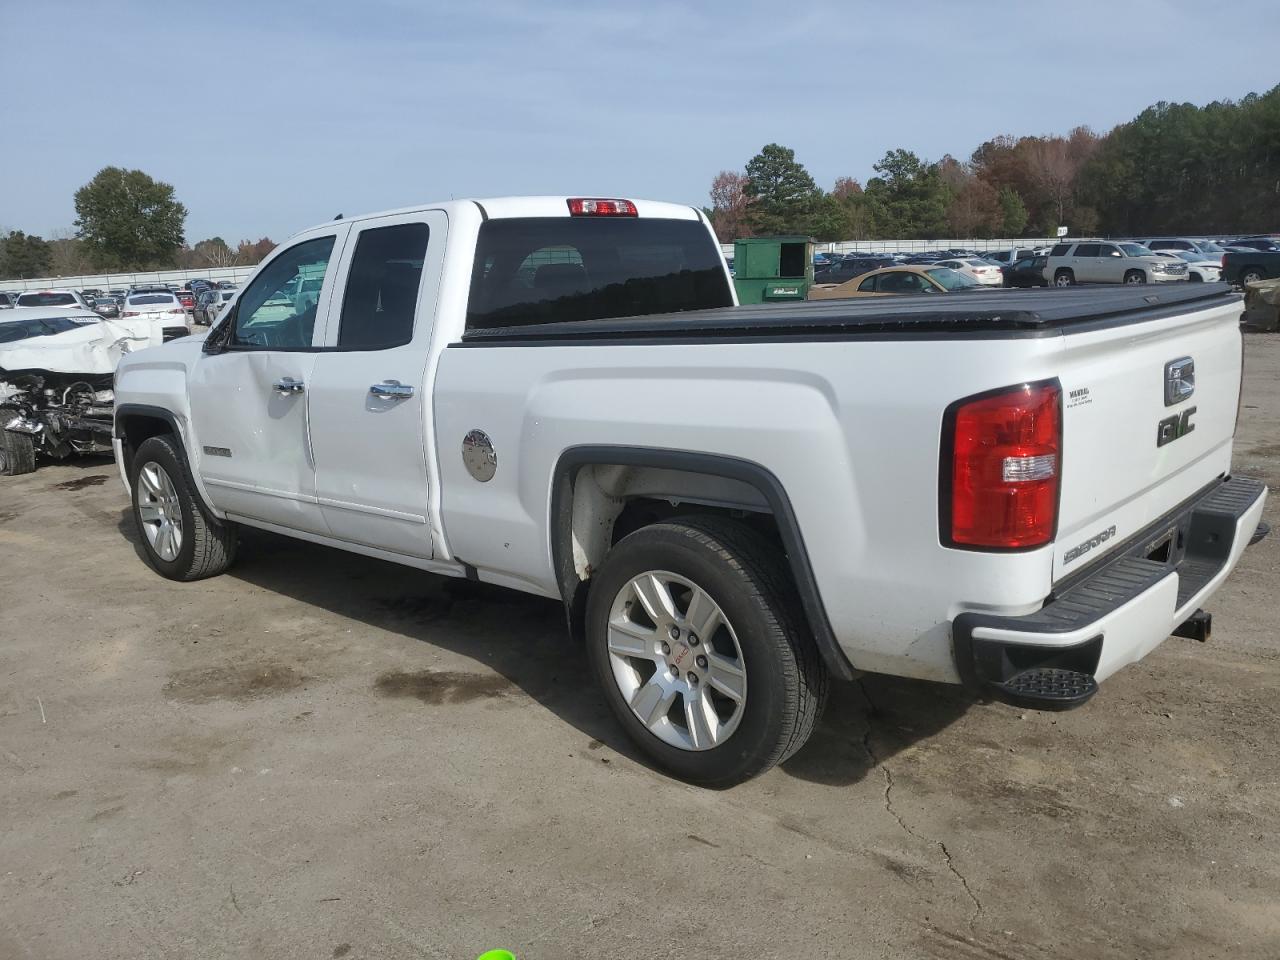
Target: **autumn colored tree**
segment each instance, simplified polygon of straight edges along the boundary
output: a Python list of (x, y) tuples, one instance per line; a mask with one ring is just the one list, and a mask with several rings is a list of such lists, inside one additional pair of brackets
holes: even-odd
[(746, 192), (748, 177), (742, 173), (725, 170), (717, 174), (711, 185), (710, 196), (712, 204), (709, 216), (720, 242), (731, 242), (738, 238), (752, 236), (751, 227), (748, 221), (748, 207), (751, 201)]
[(255, 242), (246, 239), (239, 242), (236, 252), (236, 262), (240, 265), (256, 265), (275, 249), (276, 243), (268, 238), (264, 237)]

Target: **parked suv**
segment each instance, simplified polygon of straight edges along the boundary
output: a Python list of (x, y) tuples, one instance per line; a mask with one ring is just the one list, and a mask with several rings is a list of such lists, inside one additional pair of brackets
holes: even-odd
[(1132, 242), (1083, 241), (1056, 244), (1051, 250), (1047, 262), (1046, 274), (1056, 286), (1068, 286), (1079, 283), (1142, 283), (1172, 281), (1185, 281), (1187, 277), (1187, 265), (1155, 254), (1145, 246)]

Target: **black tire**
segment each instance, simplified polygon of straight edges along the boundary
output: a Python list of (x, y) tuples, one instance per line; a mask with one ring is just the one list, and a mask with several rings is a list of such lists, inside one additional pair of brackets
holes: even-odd
[[(741, 524), (716, 517), (696, 517), (646, 526), (625, 537), (610, 551), (592, 580), (586, 614), (588, 657), (612, 711), (630, 738), (656, 763), (682, 780), (714, 788), (729, 787), (759, 774), (790, 757), (806, 743), (825, 703), (830, 679), (797, 604), (795, 588), (778, 546)], [(614, 678), (607, 646), (609, 615), (616, 596), (635, 577), (648, 570), (666, 571), (688, 579), (710, 595), (732, 625), (741, 648), (747, 690), (737, 728), (720, 745), (697, 751), (682, 749), (659, 739), (633, 712)]]
[(1242, 286), (1251, 283), (1262, 281), (1265, 277), (1261, 269), (1257, 267), (1247, 267), (1240, 272), (1239, 281)]
[(1200, 274), (1195, 272), (1191, 272), (1187, 278), (1188, 282), (1204, 282), (1204, 278)]
[[(134, 455), (130, 475), (132, 510), (144, 554), (150, 566), (163, 576), (176, 581), (193, 581), (222, 574), (234, 562), (238, 541), (236, 525), (218, 519), (209, 514), (195, 490), (186, 459), (172, 435), (163, 434), (145, 440)], [(155, 463), (164, 470), (176, 493), (182, 521), (182, 541), (173, 560), (165, 560), (153, 546), (144, 527), (139, 507), (140, 493), (139, 474), (149, 463)]]
[[(15, 476), (30, 473), (35, 470), (35, 447), (32, 438), (28, 435), (0, 429), (0, 476)], [(12, 419), (12, 412), (0, 411), (0, 416), (8, 420)]]
[(1139, 270), (1131, 270), (1124, 273), (1123, 282), (1127, 284), (1141, 284), (1146, 283), (1146, 276), (1144, 272)]
[(1059, 269), (1054, 276), (1054, 286), (1063, 287), (1075, 285), (1076, 282), (1073, 271), (1069, 269)]

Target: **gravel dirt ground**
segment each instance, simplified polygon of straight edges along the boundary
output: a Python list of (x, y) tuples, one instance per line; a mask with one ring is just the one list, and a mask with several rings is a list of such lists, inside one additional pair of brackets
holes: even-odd
[[(581, 655), (565, 640), (559, 606), (268, 535), (246, 533), (240, 563), (225, 577), (184, 586), (161, 579), (142, 563), (114, 465), (94, 459), (0, 480), (0, 958), (471, 958), (487, 947), (508, 946), (523, 960), (577, 957), (928, 957), (979, 960), (1280, 957), (1279, 536), (1254, 547), (1212, 605), (1216, 633), (1207, 645), (1176, 638), (1111, 680), (1088, 708), (1056, 716), (967, 703), (954, 689), (875, 676), (837, 687), (817, 735), (788, 765), (730, 792), (708, 792), (670, 780), (641, 763), (608, 716)], [(1251, 335), (1236, 468), (1280, 487), (1280, 336)]]

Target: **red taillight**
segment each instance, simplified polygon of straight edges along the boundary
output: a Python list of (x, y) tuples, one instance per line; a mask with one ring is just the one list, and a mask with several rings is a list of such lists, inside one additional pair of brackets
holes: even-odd
[(949, 411), (944, 424), (944, 456), (950, 454), (950, 463), (942, 463), (942, 477), (950, 479), (950, 491), (943, 491), (943, 538), (947, 545), (974, 548), (1023, 549), (1044, 545), (1053, 539), (1056, 528), (1061, 458), (1061, 388), (1056, 381), (1022, 385), (957, 403)]
[(121, 313), (121, 317), (124, 318), (140, 316), (142, 312), (138, 311), (130, 311), (126, 310)]
[(567, 200), (571, 216), (625, 216), (634, 217), (639, 215), (635, 206), (630, 200), (620, 199), (573, 198)]

